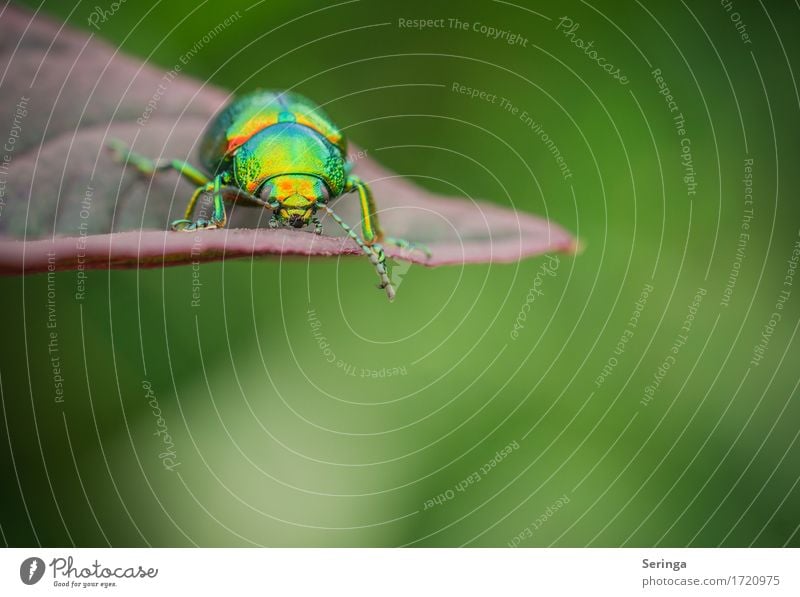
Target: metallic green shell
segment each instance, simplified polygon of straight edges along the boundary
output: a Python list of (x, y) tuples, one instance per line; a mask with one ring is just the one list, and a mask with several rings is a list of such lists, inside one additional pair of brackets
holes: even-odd
[(305, 174), (321, 178), (331, 191), (331, 196), (337, 196), (343, 193), (346, 177), (346, 164), (340, 149), (316, 131), (294, 122), (287, 122), (273, 125), (258, 132), (239, 147), (232, 159), (232, 169), (237, 186), (251, 193), (257, 193), (261, 185), (271, 177), (289, 174)]
[(213, 173), (227, 168), (235, 152), (257, 134), (267, 128), (280, 123), (296, 123), (314, 130), (339, 149), (342, 157), (346, 156), (346, 141), (341, 132), (324, 112), (310, 100), (297, 93), (259, 90), (244, 95), (232, 101), (219, 113), (206, 130), (199, 152), (200, 161), (206, 170)]

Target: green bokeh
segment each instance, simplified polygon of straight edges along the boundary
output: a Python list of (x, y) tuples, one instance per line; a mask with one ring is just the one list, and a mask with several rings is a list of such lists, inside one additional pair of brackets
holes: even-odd
[[(3, 537), (8, 545), (141, 545), (504, 546), (519, 536), (522, 546), (761, 546), (800, 545), (797, 340), (800, 288), (783, 285), (798, 230), (800, 108), (794, 68), (800, 59), (799, 10), (791, 3), (734, 3), (753, 43), (745, 43), (721, 3), (535, 3), (530, 9), (503, 2), (450, 3), (357, 1), (330, 7), (321, 2), (227, 2), (190, 7), (174, 2), (126, 2), (95, 33), (121, 49), (166, 69), (222, 20), (238, 11), (242, 17), (202, 49), (183, 71), (226, 89), (293, 88), (326, 105), (333, 119), (376, 160), (434, 190), (488, 200), (547, 216), (578, 235), (585, 249), (578, 257), (561, 256), (555, 276), (545, 276), (517, 339), (510, 334), (545, 258), (504, 265), (409, 269), (393, 305), (372, 288), (374, 273), (362, 259), (231, 261), (201, 267), (201, 306), (192, 308), (192, 267), (142, 271), (90, 272), (84, 301), (74, 301), (75, 273), (54, 276), (66, 401), (55, 405), (47, 346), (47, 277), (1, 280), (6, 323), (0, 365), (2, 387)], [(566, 181), (544, 142), (512, 111), (452, 91), (454, 81), (498, 95), (533, 116), (557, 145), (574, 175)], [(684, 117), (698, 183), (696, 195), (687, 197), (679, 134), (651, 72), (660, 67)], [(737, 255), (744, 210), (744, 164), (752, 157), (754, 215), (730, 304), (721, 304)], [(697, 288), (706, 290), (687, 340), (648, 405), (639, 402), (680, 333)], [(555, 28), (564, 14), (581, 25), (577, 33), (630, 78), (626, 86), (613, 79)], [(161, 441), (142, 381), (151, 383), (181, 464), (172, 472), (161, 466)], [(82, 28), (98, 3), (46, 2), (43, 10)], [(749, 364), (782, 290), (791, 291), (759, 365)], [(420, 30), (398, 27), (398, 19), (458, 18), (469, 27)], [(492, 39), (471, 28), (476, 22), (522, 35), (527, 47)], [(424, 505), (477, 472), (481, 480), (431, 508)], [(627, 326), (644, 286), (653, 286), (636, 329)], [(312, 333), (308, 310), (313, 308), (331, 352), (324, 352)], [(480, 469), (512, 441), (520, 445), (483, 475)], [(361, 370), (400, 369), (393, 377), (361, 377)], [(634, 331), (620, 355), (613, 351), (626, 330)], [(596, 380), (612, 357), (618, 360), (602, 383)]]

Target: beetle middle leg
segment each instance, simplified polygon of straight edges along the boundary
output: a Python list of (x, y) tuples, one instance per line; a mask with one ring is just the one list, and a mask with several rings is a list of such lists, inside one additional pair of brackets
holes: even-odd
[[(212, 181), (210, 181), (196, 188), (189, 201), (183, 219), (176, 220), (171, 223), (171, 228), (176, 231), (191, 231), (199, 229), (206, 229), (223, 228), (226, 222), (226, 214), (221, 194), (221, 185), (220, 176), (218, 176)], [(192, 219), (196, 204), (200, 196), (208, 192), (213, 193), (213, 209), (211, 218), (207, 218), (201, 217), (194, 221)]]
[[(224, 202), (239, 203), (263, 208), (270, 206), (267, 202), (237, 187), (221, 184), (227, 176), (223, 173), (211, 181), (197, 188), (190, 199), (183, 219), (172, 222), (171, 226), (173, 230), (184, 231), (190, 231), (203, 228), (203, 229), (224, 228), (227, 219)], [(192, 222), (192, 218), (198, 198), (205, 193), (213, 193), (212, 215), (210, 219), (201, 218)]]

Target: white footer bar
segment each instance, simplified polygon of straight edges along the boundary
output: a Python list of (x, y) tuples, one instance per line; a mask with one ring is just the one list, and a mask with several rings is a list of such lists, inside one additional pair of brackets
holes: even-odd
[(422, 596), (523, 595), (800, 595), (800, 551), (796, 549), (347, 549), (124, 549), (12, 549), (0, 550), (0, 595), (185, 595), (198, 590), (200, 595), (267, 595), (296, 596), (317, 595), (418, 597)]

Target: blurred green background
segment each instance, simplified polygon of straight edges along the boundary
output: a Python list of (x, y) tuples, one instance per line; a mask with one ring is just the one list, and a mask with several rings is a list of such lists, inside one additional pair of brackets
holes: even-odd
[[(435, 191), (485, 199), (548, 217), (578, 235), (586, 250), (577, 257), (561, 256), (553, 275), (545, 275), (516, 340), (511, 333), (546, 257), (508, 265), (408, 269), (394, 305), (372, 288), (374, 275), (360, 259), (232, 261), (202, 266), (201, 307), (192, 307), (192, 267), (142, 271), (90, 272), (84, 301), (60, 300), (58, 310), (65, 401), (54, 404), (46, 322), (46, 276), (0, 280), (6, 318), (0, 363), (2, 398), (2, 539), (12, 546), (399, 546), (763, 546), (800, 545), (797, 337), (800, 291), (785, 278), (798, 237), (800, 99), (794, 69), (800, 58), (800, 9), (792, 3), (725, 3), (507, 2), (262, 2), (232, 0), (222, 3), (126, 2), (95, 32), (124, 51), (168, 70), (203, 35), (238, 10), (240, 18), (194, 56), (183, 72), (230, 90), (292, 87), (321, 103), (356, 143), (385, 165)], [(557, 28), (563, 15), (580, 25), (574, 32), (628, 77), (625, 85), (608, 74)], [(43, 10), (85, 30), (98, 2), (44, 2)], [(542, 125), (574, 174), (566, 180), (545, 143), (518, 116), (524, 109)], [(651, 71), (659, 68), (686, 120), (682, 138)], [(506, 98), (519, 112), (452, 91), (455, 82)], [(168, 471), (154, 406), (157, 402), (180, 464)], [(742, 248), (746, 159), (752, 159), (752, 221)], [(690, 197), (681, 155), (681, 139), (688, 138), (698, 187)], [(399, 26), (399, 19), (445, 19), (444, 27), (421, 30)], [(522, 36), (516, 45), (484, 35), (476, 22)], [(665, 360), (671, 365), (655, 391), (646, 393)], [(60, 289), (75, 286), (73, 271), (55, 277)], [(723, 299), (733, 271), (737, 275), (728, 304)], [(757, 365), (750, 364), (758, 343), (766, 347)], [(469, 24), (466, 30), (449, 26), (451, 17)], [(776, 310), (782, 319), (762, 336)], [(699, 289), (706, 292), (696, 309), (690, 308)], [(628, 325), (640, 302), (638, 326)]]

